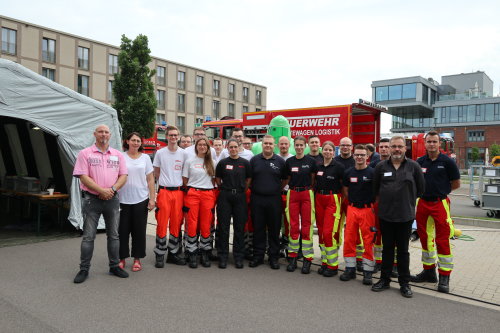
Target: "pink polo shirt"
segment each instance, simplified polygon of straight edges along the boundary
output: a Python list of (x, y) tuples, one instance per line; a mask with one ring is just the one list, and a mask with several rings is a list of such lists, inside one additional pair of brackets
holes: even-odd
[[(125, 160), (121, 152), (113, 148), (109, 147), (107, 151), (103, 153), (99, 151), (95, 144), (80, 151), (77, 157), (73, 173), (74, 176), (86, 175), (93, 179), (95, 183), (104, 188), (111, 188), (115, 183), (120, 175), (128, 174)], [(80, 181), (80, 189), (97, 195), (98, 193), (89, 189)]]

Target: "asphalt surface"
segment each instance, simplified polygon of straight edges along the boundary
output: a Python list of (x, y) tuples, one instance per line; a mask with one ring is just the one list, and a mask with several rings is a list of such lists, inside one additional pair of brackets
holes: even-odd
[[(89, 280), (78, 286), (72, 282), (78, 268), (80, 238), (53, 241), (28, 245), (0, 248), (0, 332), (127, 332), (138, 331), (161, 332), (224, 332), (228, 331), (249, 332), (307, 332), (339, 331), (358, 332), (419, 332), (433, 331), (456, 332), (497, 332), (500, 324), (500, 311), (427, 295), (414, 288), (415, 296), (411, 299), (402, 298), (395, 282), (391, 289), (376, 294), (362, 284), (359, 276), (355, 281), (343, 282), (336, 278), (325, 278), (313, 272), (309, 275), (300, 274), (300, 269), (293, 273), (286, 272), (283, 264), (280, 270), (275, 271), (266, 266), (239, 270), (230, 265), (225, 271), (216, 267), (195, 269), (167, 264), (164, 269), (153, 268), (152, 249), (148, 249), (148, 257), (144, 259), (144, 271), (131, 273), (129, 279), (122, 279), (108, 275), (105, 235), (98, 234)], [(153, 237), (148, 236), (148, 247), (155, 243)]]

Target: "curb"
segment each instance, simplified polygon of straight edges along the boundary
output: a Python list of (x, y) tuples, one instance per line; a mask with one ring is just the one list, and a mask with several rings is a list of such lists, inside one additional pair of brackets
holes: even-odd
[(456, 217), (452, 217), (453, 220), (455, 224), (471, 226), (475, 226), (479, 227), (496, 229), (500, 229), (500, 221), (486, 220), (478, 218), (470, 218)]

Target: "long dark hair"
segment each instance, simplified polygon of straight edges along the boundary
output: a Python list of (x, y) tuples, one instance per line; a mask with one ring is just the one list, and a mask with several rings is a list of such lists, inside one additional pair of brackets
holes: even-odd
[(204, 162), (203, 164), (205, 169), (207, 173), (210, 177), (214, 177), (215, 173), (215, 170), (211, 154), (211, 147), (208, 138), (204, 137), (199, 139), (198, 139), (195, 144), (195, 152), (197, 156), (198, 154), (198, 144), (202, 141), (206, 142), (207, 147), (207, 151), (204, 157)]
[(129, 148), (129, 146), (127, 142), (129, 140), (133, 137), (131, 136), (136, 136), (141, 139), (141, 145), (138, 150), (140, 152), (142, 152), (144, 150), (142, 142), (142, 136), (137, 132), (133, 132), (129, 134), (123, 142), (123, 144), (122, 146), (124, 151), (127, 151)]

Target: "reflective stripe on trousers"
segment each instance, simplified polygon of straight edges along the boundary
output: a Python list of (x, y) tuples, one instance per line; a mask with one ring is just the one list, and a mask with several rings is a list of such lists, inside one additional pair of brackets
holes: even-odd
[(311, 190), (298, 192), (289, 189), (287, 196), (287, 202), (286, 213), (289, 226), (289, 242), (288, 251), (290, 257), (295, 257), (298, 255), (299, 243), (299, 235), (302, 235), (302, 252), (305, 259), (312, 260), (314, 253), (312, 242), (313, 230), (313, 224), (315, 221), (315, 214), (314, 195)]
[(320, 241), (320, 246), (322, 257), (322, 264), (328, 265), (329, 268), (334, 269), (338, 269), (338, 249), (340, 245), (340, 237), (342, 230), (341, 218), (342, 200), (341, 196), (336, 194), (328, 195), (316, 194), (315, 200), (316, 216), (316, 223), (318, 230), (318, 234)]

